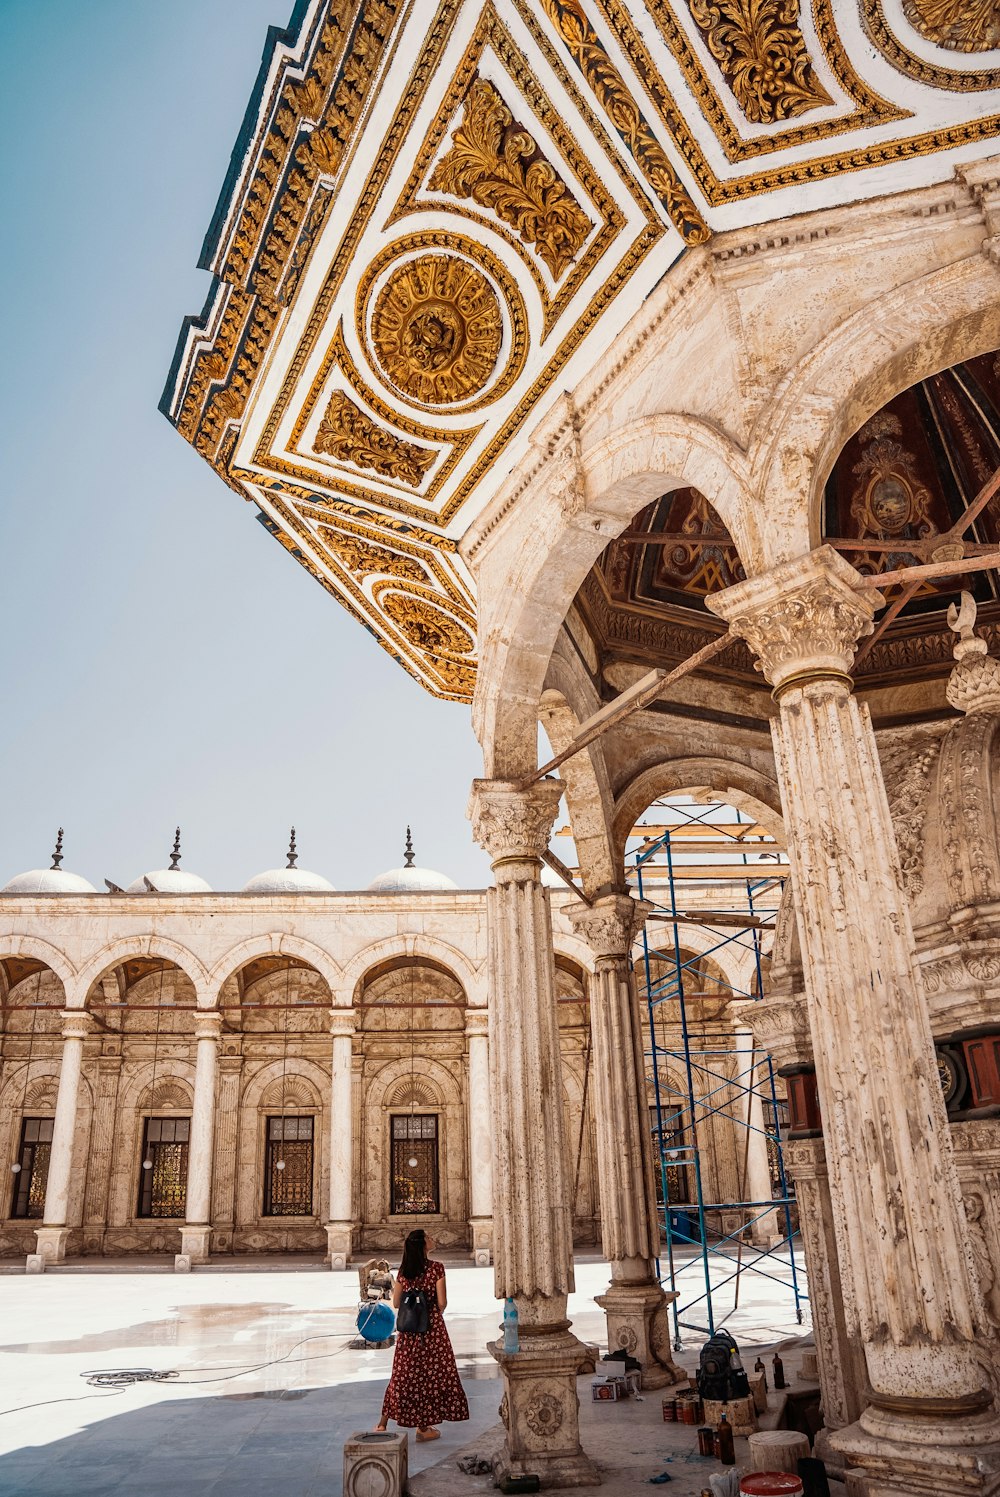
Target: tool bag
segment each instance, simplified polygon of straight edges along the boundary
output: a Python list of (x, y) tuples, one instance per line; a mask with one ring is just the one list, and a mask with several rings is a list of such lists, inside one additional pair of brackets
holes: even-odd
[(405, 1289), (402, 1294), (396, 1321), (396, 1331), (403, 1334), (422, 1335), (427, 1333), (429, 1326), (429, 1306), (426, 1292), (421, 1289)]

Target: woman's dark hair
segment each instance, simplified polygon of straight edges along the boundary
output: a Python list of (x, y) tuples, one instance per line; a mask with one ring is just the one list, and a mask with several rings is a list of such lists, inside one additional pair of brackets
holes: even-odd
[(412, 1280), (420, 1277), (427, 1270), (426, 1237), (424, 1229), (415, 1229), (409, 1233), (405, 1241), (399, 1271), (400, 1276)]

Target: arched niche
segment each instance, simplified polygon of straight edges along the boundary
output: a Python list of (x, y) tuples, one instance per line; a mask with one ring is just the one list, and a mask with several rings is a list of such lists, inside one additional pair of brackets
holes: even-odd
[(246, 1036), (278, 1036), (282, 1044), (295, 1037), (328, 1032), (333, 997), (326, 976), (304, 960), (277, 952), (265, 952), (248, 958), (227, 977), (219, 990), (218, 1007), (223, 1017), (226, 1033), (240, 1031)]
[(362, 979), (359, 996), (360, 1028), (363, 1034), (383, 1033), (405, 1039), (412, 1034), (421, 1036), (440, 1031), (464, 1031), (464, 1011), (467, 1001), (465, 991), (454, 973), (435, 960), (416, 955), (391, 957), (371, 969)]

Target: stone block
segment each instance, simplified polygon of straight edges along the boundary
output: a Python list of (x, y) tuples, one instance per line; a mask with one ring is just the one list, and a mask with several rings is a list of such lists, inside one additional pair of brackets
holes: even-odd
[[(704, 1400), (703, 1420), (705, 1424), (717, 1429), (724, 1411), (733, 1428), (735, 1435), (752, 1435), (758, 1428), (753, 1396), (733, 1398), (726, 1401)], [(808, 1454), (808, 1444), (804, 1453)]]
[(45, 1258), (43, 1254), (39, 1253), (31, 1253), (26, 1256), (25, 1267), (26, 1274), (39, 1274), (45, 1272)]
[(174, 1258), (174, 1271), (178, 1273), (187, 1273), (191, 1271), (192, 1265), (192, 1260), (190, 1255), (185, 1253), (177, 1253)]
[(405, 1497), (408, 1474), (408, 1442), (406, 1433), (366, 1431), (353, 1433), (344, 1444), (343, 1497)]

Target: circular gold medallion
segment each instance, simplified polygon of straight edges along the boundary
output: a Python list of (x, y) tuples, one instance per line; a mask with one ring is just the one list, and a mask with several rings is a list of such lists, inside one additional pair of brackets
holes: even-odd
[(503, 320), (498, 297), (487, 276), (469, 261), (444, 253), (422, 253), (392, 270), (375, 298), (370, 325), (371, 346), (386, 377), (401, 393), (424, 405), (442, 406), (462, 403), (483, 391), (495, 375), (503, 343)]

